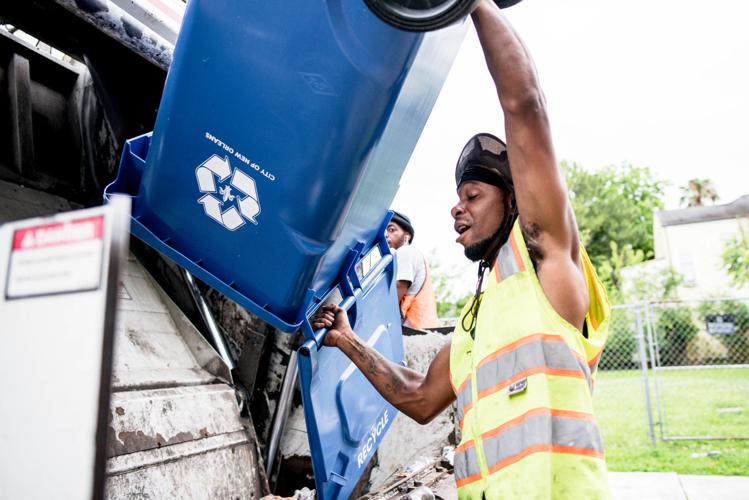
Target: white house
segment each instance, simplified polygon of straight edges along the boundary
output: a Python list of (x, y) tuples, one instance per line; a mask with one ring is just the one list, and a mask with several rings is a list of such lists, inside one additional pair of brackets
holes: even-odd
[(749, 195), (745, 195), (730, 203), (721, 205), (694, 207), (654, 212), (653, 231), (655, 259), (623, 269), (622, 274), (625, 284), (631, 284), (635, 277), (644, 273), (651, 274), (660, 273), (669, 267), (673, 268), (683, 276), (684, 281), (678, 290), (678, 298), (683, 299), (694, 299), (712, 297), (749, 297), (749, 285), (738, 289), (731, 284), (730, 278), (723, 267), (722, 255), (725, 243), (728, 239), (742, 234), (749, 238)]

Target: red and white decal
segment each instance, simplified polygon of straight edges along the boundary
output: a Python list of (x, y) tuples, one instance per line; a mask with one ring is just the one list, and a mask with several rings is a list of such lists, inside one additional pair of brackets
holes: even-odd
[(14, 252), (20, 250), (31, 250), (92, 240), (101, 240), (103, 235), (103, 216), (97, 216), (68, 222), (49, 224), (42, 226), (18, 229), (14, 232), (12, 249)]
[(101, 281), (105, 219), (103, 215), (20, 228), (13, 232), (6, 284), (6, 299), (11, 299), (63, 293), (80, 292), (98, 289)]

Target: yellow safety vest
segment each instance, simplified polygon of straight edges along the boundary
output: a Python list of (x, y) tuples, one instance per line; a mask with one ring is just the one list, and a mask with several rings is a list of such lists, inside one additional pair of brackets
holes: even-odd
[[(517, 221), (507, 242), (501, 247), (482, 298), (475, 329), (475, 341), (459, 322), (454, 332), (450, 356), (451, 383), (456, 394), (461, 443), (455, 450), (455, 476), (460, 499), (604, 499), (610, 497), (601, 436), (593, 413), (592, 392), (594, 373), (607, 336), (610, 308), (605, 291), (581, 245), (580, 256), (591, 304), (586, 318), (587, 338), (558, 314), (548, 301), (535, 272)], [(462, 319), (470, 307), (469, 303), (460, 315)]]

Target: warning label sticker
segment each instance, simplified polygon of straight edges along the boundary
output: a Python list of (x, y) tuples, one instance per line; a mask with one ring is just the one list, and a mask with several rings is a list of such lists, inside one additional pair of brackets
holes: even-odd
[(94, 290), (99, 288), (102, 274), (104, 216), (96, 216), (64, 222), (48, 224), (17, 229), (13, 234), (6, 286), (6, 299), (13, 299), (63, 293)]

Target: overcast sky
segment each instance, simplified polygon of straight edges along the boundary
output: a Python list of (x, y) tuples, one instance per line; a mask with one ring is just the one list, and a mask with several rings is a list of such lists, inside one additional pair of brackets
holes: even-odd
[[(668, 182), (666, 208), (678, 208), (679, 190), (692, 177), (712, 178), (724, 204), (749, 191), (749, 1), (719, 0), (711, 2), (688, 0), (629, 1), (591, 0), (525, 0), (505, 12), (533, 54), (547, 100), (558, 160), (576, 161), (588, 169), (627, 162), (652, 168), (656, 176)], [(455, 286), (469, 292), (475, 272), (465, 267), (462, 249), (456, 244), (449, 209), (455, 201), (453, 171), (456, 157), (465, 141), (477, 131), (490, 131), (504, 138), (503, 122), (494, 88), (472, 25), (402, 179), (393, 207), (410, 215), (416, 230), (416, 245), (447, 267), (469, 273), (470, 279), (462, 279)]]

